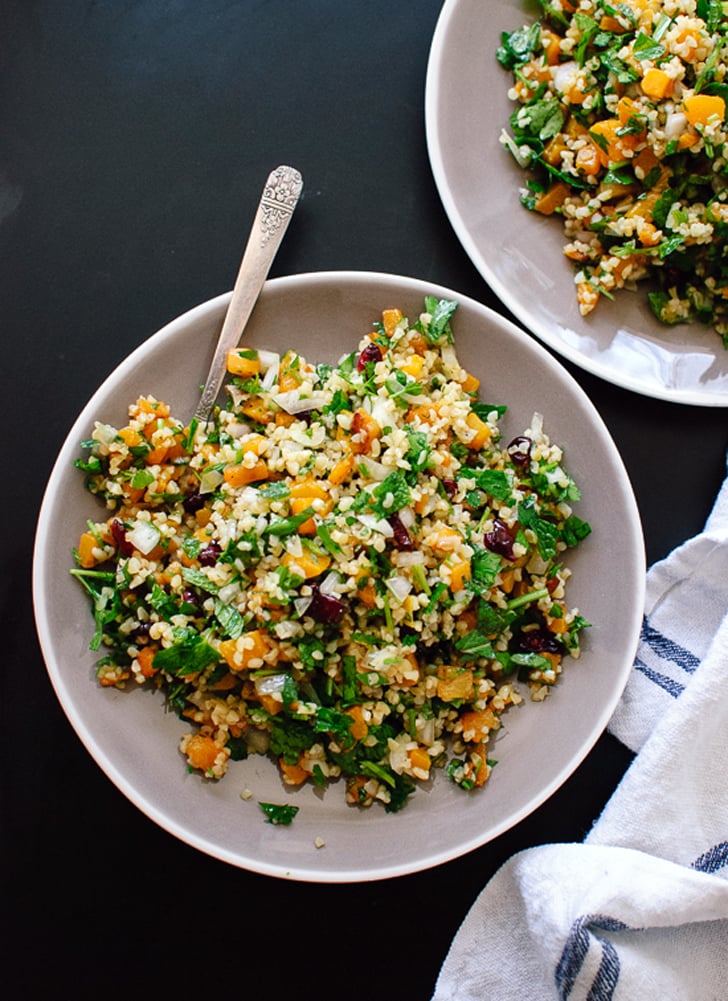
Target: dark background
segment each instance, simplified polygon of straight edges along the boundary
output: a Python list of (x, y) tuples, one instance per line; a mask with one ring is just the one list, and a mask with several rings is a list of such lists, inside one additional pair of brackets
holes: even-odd
[[(83, 749), (54, 697), (36, 640), (30, 583), (35, 522), (48, 474), (66, 432), (95, 388), (131, 350), (178, 313), (231, 288), (263, 181), (278, 163), (292, 163), (303, 173), (306, 191), (270, 274), (339, 269), (388, 271), (431, 280), (501, 308), (458, 244), (441, 205), (429, 167), (424, 134), (424, 85), (430, 42), (440, 8), (438, 0), (393, 3), (389, 0), (203, 0), (0, 0), (0, 325), (3, 357), (0, 373), (7, 427), (3, 444), (2, 643), (0, 710), (0, 856), (5, 956), (20, 975), (20, 998), (126, 998), (141, 988), (158, 997), (274, 994), (317, 999), (428, 998), (455, 930), (486, 881), (512, 853), (541, 843), (582, 840), (628, 766), (630, 754), (608, 734), (551, 800), (516, 828), (466, 857), (415, 876), (352, 886), (295, 884), (249, 873), (202, 855), (159, 829), (122, 796)], [(633, 395), (566, 365), (596, 404), (623, 455), (642, 512), (649, 563), (700, 530), (722, 481), (727, 435), (724, 410), (673, 405)]]

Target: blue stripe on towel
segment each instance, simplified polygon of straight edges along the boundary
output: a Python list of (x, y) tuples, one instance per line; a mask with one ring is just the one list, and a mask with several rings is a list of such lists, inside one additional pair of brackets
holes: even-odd
[(620, 971), (620, 963), (617, 951), (610, 942), (593, 933), (590, 929), (596, 928), (608, 931), (623, 931), (629, 928), (624, 922), (602, 915), (585, 915), (576, 919), (572, 925), (555, 972), (556, 985), (560, 1001), (567, 1001), (587, 957), (592, 942), (597, 943), (601, 949), (601, 957), (599, 967), (587, 995), (587, 1001), (611, 1001), (618, 982)]
[(693, 673), (701, 662), (691, 651), (671, 640), (650, 624), (646, 616), (643, 620), (640, 640), (647, 644), (659, 657), (673, 662), (688, 673)]
[(649, 680), (657, 685), (670, 695), (676, 698), (683, 692), (685, 686), (665, 675), (658, 672), (651, 668), (638, 657), (636, 657), (634, 663), (635, 669), (641, 673)]
[(700, 856), (692, 863), (691, 868), (695, 869), (702, 872), (711, 873), (715, 872), (724, 866), (728, 865), (728, 842), (723, 842), (714, 846)]

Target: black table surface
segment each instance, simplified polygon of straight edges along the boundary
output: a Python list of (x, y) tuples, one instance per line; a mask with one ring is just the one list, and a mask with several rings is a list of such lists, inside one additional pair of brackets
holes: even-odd
[[(91, 393), (132, 349), (182, 311), (231, 288), (264, 178), (280, 162), (297, 165), (305, 179), (305, 194), (270, 274), (337, 269), (385, 271), (428, 279), (505, 312), (461, 248), (439, 199), (426, 152), (424, 112), (425, 79), (431, 39), (441, 5), (437, 0), (393, 3), (389, 0), (3, 0), (0, 12), (0, 316), (3, 396), (10, 425), (4, 444), (2, 612), (0, 803), (3, 941), (8, 962), (16, 958), (24, 998), (122, 998), (143, 986), (163, 998), (213, 990), (249, 997), (259, 991), (308, 998), (428, 998), (453, 935), (488, 878), (514, 852), (543, 843), (582, 840), (630, 764), (631, 754), (607, 733), (554, 797), (515, 828), (474, 852), (429, 871), (352, 886), (293, 883), (241, 870), (202, 854), (157, 827), (117, 790), (85, 751), (54, 697), (36, 638), (30, 581), (34, 532), (42, 494), (57, 451)], [(701, 529), (723, 478), (728, 433), (724, 409), (682, 406), (629, 393), (564, 363), (592, 399), (621, 450), (641, 511), (649, 564)]]

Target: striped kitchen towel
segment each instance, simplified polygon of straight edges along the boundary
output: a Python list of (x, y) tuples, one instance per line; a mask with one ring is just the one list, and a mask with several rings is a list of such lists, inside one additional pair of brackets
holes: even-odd
[(724, 1001), (728, 998), (728, 646), (728, 479), (702, 532), (649, 569), (643, 631), (632, 675), (609, 730), (638, 754), (584, 843), (544, 845), (521, 852), (506, 862), (482, 890), (454, 938), (436, 984), (433, 1001)]

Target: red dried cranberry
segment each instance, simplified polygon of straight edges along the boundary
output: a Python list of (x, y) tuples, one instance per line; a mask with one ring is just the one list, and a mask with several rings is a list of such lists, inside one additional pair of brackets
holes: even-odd
[(532, 443), (531, 439), (525, 436), (518, 436), (513, 439), (507, 447), (508, 456), (515, 465), (524, 466), (529, 462)]
[(361, 352), (357, 361), (357, 370), (363, 371), (367, 363), (371, 362), (375, 363), (381, 361), (383, 357), (380, 347), (374, 342), (370, 341)]
[(183, 501), (183, 508), (188, 513), (194, 513), (202, 508), (205, 502), (204, 497), (197, 491), (186, 496)]
[(315, 585), (312, 587), (313, 593), (312, 599), (305, 613), (324, 625), (334, 625), (340, 622), (346, 610), (346, 605), (342, 599), (335, 595), (321, 592), (319, 587)]
[(133, 554), (134, 548), (127, 538), (126, 530), (120, 519), (114, 519), (111, 524), (111, 532), (119, 552), (123, 557), (129, 557)]
[(396, 549), (410, 552), (413, 548), (413, 543), (409, 533), (406, 527), (397, 513), (393, 513), (387, 520), (393, 530), (393, 543)]
[(212, 539), (204, 548), (199, 551), (198, 557), (199, 561), (202, 566), (211, 566), (215, 565), (221, 553), (221, 548), (218, 542)]
[(484, 535), (484, 544), (489, 550), (498, 554), (509, 560), (515, 559), (513, 549), (515, 538), (513, 531), (502, 521), (497, 517), (493, 523), (493, 529)]
[(196, 591), (190, 588), (185, 588), (182, 593), (182, 598), (183, 602), (196, 608), (201, 608), (201, 602), (200, 597)]
[(457, 490), (457, 482), (453, 479), (445, 478), (440, 481), (448, 497), (453, 497)]
[(544, 627), (533, 629), (519, 633), (515, 639), (513, 645), (516, 652), (533, 653), (559, 653), (561, 650), (560, 644), (553, 634)]

